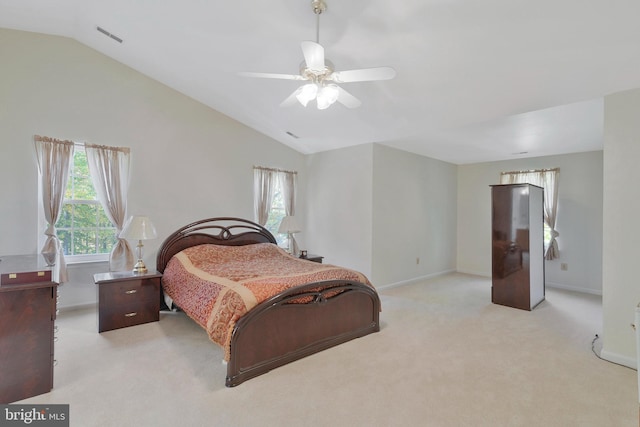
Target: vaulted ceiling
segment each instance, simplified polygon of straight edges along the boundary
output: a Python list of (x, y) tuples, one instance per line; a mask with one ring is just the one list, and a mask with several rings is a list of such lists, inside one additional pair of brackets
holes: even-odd
[[(458, 164), (597, 150), (602, 149), (603, 97), (609, 93), (640, 87), (640, 3), (636, 0), (396, 0), (327, 0), (327, 10), (320, 15), (319, 43), (324, 46), (325, 54), (340, 71), (389, 65), (398, 72), (394, 80), (341, 84), (363, 104), (351, 110), (337, 103), (322, 111), (313, 105), (278, 106), (300, 85), (300, 81), (248, 78), (237, 75), (242, 71), (296, 74), (303, 59), (300, 43), (304, 40), (316, 40), (316, 17), (308, 0), (234, 1), (180, 0), (147, 1), (139, 0), (0, 0), (0, 27), (70, 37), (233, 118), (301, 152), (309, 153), (374, 142)], [(97, 26), (121, 39), (121, 43), (97, 30)]]

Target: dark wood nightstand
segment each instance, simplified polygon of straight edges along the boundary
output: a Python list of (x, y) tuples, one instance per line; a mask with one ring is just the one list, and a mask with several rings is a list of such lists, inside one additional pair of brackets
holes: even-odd
[(102, 332), (142, 324), (159, 320), (160, 300), (160, 285), (162, 274), (155, 272), (144, 273), (122, 272), (95, 273), (94, 280), (97, 286), (98, 312), (98, 331)]
[(300, 257), (301, 259), (305, 259), (313, 262), (322, 263), (324, 257), (319, 255), (313, 254), (307, 254), (307, 256), (303, 258), (304, 257)]

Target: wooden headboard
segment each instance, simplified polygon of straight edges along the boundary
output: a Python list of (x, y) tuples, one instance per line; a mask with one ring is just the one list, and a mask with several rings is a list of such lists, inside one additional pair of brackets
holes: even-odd
[(276, 239), (265, 227), (251, 221), (239, 218), (229, 217), (218, 217), (200, 220), (187, 225), (179, 229), (165, 239), (158, 252), (157, 259), (157, 271), (162, 273), (170, 259), (179, 252), (189, 247), (204, 244), (232, 245), (236, 246), (260, 243), (270, 243), (277, 244)]

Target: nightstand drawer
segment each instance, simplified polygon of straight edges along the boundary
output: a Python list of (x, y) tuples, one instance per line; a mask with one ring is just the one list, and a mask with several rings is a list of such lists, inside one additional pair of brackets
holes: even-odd
[(125, 305), (137, 302), (144, 301), (158, 300), (160, 291), (159, 286), (159, 279), (147, 279), (145, 280), (131, 280), (111, 283), (107, 286), (100, 286), (100, 302), (109, 306), (116, 305)]
[(159, 320), (161, 275), (157, 273), (110, 272), (94, 274), (94, 280), (97, 286), (98, 300), (98, 331), (100, 332), (142, 324)]
[(159, 304), (130, 304), (132, 305), (116, 306), (105, 308), (99, 312), (99, 332), (122, 328), (160, 320), (159, 319)]

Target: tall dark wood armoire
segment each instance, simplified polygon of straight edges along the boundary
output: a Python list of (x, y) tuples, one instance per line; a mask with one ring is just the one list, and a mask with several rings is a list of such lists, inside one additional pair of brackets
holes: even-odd
[(491, 185), (492, 193), (492, 303), (527, 310), (531, 310), (545, 299), (543, 188), (529, 184)]

